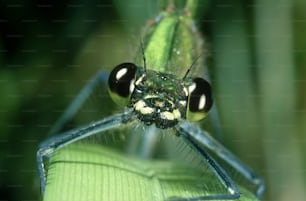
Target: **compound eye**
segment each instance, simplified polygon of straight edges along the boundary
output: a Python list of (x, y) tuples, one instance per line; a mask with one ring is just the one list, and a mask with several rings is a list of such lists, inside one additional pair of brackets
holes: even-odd
[(202, 119), (205, 118), (213, 103), (212, 96), (211, 87), (209, 83), (205, 80), (201, 78), (195, 78), (190, 86), (188, 86), (188, 102), (187, 115), (187, 119), (191, 121), (197, 121)]
[(134, 87), (134, 80), (137, 67), (135, 64), (131, 63), (124, 63), (117, 65), (111, 72), (108, 81), (108, 87), (110, 95), (112, 98), (117, 104), (125, 106), (129, 103), (130, 96), (133, 91)]

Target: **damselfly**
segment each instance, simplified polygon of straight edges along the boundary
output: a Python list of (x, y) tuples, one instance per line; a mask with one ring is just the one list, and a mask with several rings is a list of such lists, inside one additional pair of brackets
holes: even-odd
[[(45, 192), (47, 177), (45, 163), (56, 151), (72, 143), (92, 135), (124, 125), (136, 122), (144, 125), (146, 129), (153, 129), (155, 133), (159, 130), (174, 130), (178, 137), (191, 147), (201, 160), (206, 163), (226, 190), (224, 194), (200, 195), (192, 197), (163, 198), (174, 200), (200, 200), (239, 199), (240, 191), (228, 174), (205, 149), (212, 151), (241, 174), (256, 187), (256, 196), (261, 198), (264, 188), (263, 180), (259, 177), (249, 168), (242, 163), (224, 147), (204, 131), (189, 121), (197, 121), (205, 118), (212, 105), (212, 97), (210, 84), (202, 78), (204, 74), (204, 68), (202, 60), (202, 40), (193, 22), (194, 10), (197, 6), (197, 1), (187, 0), (182, 7), (177, 1), (171, 1), (164, 11), (154, 20), (153, 24), (147, 26), (141, 47), (142, 52), (141, 57), (144, 66), (140, 67), (133, 63), (127, 62), (117, 65), (110, 74), (108, 80), (108, 89), (113, 100), (118, 104), (127, 107), (123, 113), (114, 115), (82, 127), (71, 130), (51, 138), (42, 143), (37, 153), (37, 162), (40, 176), (42, 193)], [(85, 99), (101, 80), (101, 72), (83, 89), (78, 97), (66, 111), (55, 126), (52, 133), (69, 120)]]

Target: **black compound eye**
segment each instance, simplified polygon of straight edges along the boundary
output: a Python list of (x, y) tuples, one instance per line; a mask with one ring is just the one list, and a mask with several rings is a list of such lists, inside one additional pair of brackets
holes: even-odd
[(188, 86), (188, 99), (187, 118), (188, 120), (195, 121), (202, 119), (205, 117), (212, 106), (213, 102), (212, 97), (211, 87), (209, 83), (205, 80), (201, 78), (195, 78), (190, 86)]
[(137, 67), (135, 64), (131, 63), (123, 63), (118, 65), (114, 68), (110, 74), (108, 81), (108, 86), (110, 94), (113, 100), (120, 105), (125, 105), (129, 102), (129, 98), (133, 90), (134, 86), (134, 80)]

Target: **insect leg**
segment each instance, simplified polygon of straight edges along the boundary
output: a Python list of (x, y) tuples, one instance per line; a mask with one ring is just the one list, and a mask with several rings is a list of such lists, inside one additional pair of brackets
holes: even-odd
[(68, 131), (60, 135), (52, 137), (41, 143), (37, 152), (37, 163), (40, 179), (41, 187), (41, 191), (43, 195), (45, 190), (46, 180), (46, 171), (44, 161), (49, 159), (52, 154), (59, 149), (65, 146), (74, 142), (103, 131), (116, 127), (120, 126), (121, 124), (129, 122), (132, 116), (132, 110), (127, 110), (126, 112), (121, 114), (112, 116), (104, 119), (79, 128)]
[(201, 130), (197, 128), (192, 128), (191, 125), (187, 125), (190, 127), (186, 128), (183, 126), (178, 127), (178, 131), (186, 143), (201, 157), (203, 161), (207, 162), (208, 165), (213, 172), (228, 192), (228, 194), (219, 194), (203, 196), (192, 198), (187, 199), (190, 200), (223, 200), (221, 199), (230, 200), (234, 200), (239, 198), (240, 196), (240, 191), (230, 177), (222, 167), (209, 155), (201, 145), (201, 141), (196, 141), (198, 140), (193, 137), (194, 133), (193, 135), (194, 130)]
[(216, 153), (220, 158), (226, 162), (240, 173), (249, 181), (253, 184), (257, 186), (256, 195), (259, 198), (261, 198), (265, 187), (263, 179), (257, 175), (256, 174), (252, 169), (248, 167), (243, 163), (234, 155), (221, 144), (212, 137), (208, 133), (203, 131), (199, 128), (190, 123), (186, 122), (179, 126), (179, 132), (185, 135), (185, 136), (188, 135), (188, 137), (202, 146), (203, 146)]
[(70, 120), (71, 120), (82, 106), (98, 85), (102, 82), (102, 83), (106, 83), (108, 78), (108, 74), (104, 71), (100, 71), (91, 79), (90, 79), (75, 98), (74, 99), (62, 114), (50, 130), (47, 136), (51, 136), (58, 133), (63, 126)]

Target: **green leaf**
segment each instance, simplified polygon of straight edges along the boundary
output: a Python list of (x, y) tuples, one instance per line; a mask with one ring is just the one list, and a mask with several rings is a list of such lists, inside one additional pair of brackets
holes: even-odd
[[(74, 144), (57, 151), (51, 158), (48, 169), (47, 182), (46, 190), (44, 200), (49, 201), (115, 201), (131, 200), (132, 201), (165, 200), (172, 197), (191, 197), (203, 195), (211, 195), (216, 193), (195, 185), (196, 182), (206, 183), (213, 182), (219, 185), (218, 180), (210, 176), (206, 178), (196, 170), (191, 170), (189, 166), (185, 166), (169, 161), (162, 161), (142, 160), (126, 156), (111, 149), (100, 146), (85, 144)], [(242, 194), (241, 201), (252, 201), (257, 200), (254, 196), (241, 188)]]

